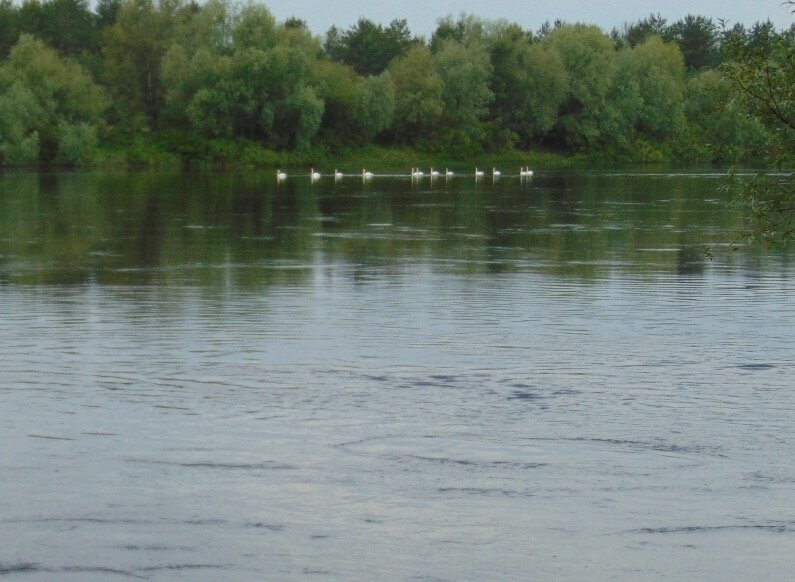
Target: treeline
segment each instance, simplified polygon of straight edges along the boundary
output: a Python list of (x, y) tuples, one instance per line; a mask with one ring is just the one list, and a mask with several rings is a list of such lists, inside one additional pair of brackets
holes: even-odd
[(515, 24), (466, 16), (441, 19), (429, 40), (412, 34), (403, 19), (386, 26), (362, 19), (345, 31), (332, 27), (322, 39), (313, 35), (299, 18), (277, 22), (265, 5), (212, 0), (201, 4), (183, 0), (99, 0), (93, 12), (86, 0), (0, 1), (0, 163), (7, 165), (54, 161), (69, 164), (89, 163), (98, 144), (155, 143), (188, 159), (234, 150), (235, 144), (246, 143), (277, 151), (336, 151), (374, 144), (415, 148), (461, 156), (518, 148), (639, 161), (721, 162), (750, 159), (764, 151), (777, 135), (758, 117), (748, 115), (747, 105), (723, 72), (732, 62), (737, 47), (760, 47), (794, 43), (795, 29), (777, 30), (769, 22), (727, 29), (704, 17), (689, 16), (672, 24), (655, 15), (607, 34), (596, 26), (556, 22), (531, 32)]

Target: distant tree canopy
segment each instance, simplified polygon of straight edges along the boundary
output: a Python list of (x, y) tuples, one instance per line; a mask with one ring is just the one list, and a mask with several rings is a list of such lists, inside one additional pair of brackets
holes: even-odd
[(419, 41), (413, 38), (405, 20), (393, 20), (387, 28), (363, 18), (347, 31), (341, 32), (334, 26), (328, 31), (324, 45), (325, 54), (332, 60), (349, 65), (360, 75), (377, 75), (383, 72), (393, 59), (405, 55), (411, 46)]
[[(333, 27), (321, 38), (315, 37), (298, 16), (279, 23), (265, 5), (216, 0), (99, 0), (91, 6), (87, 0), (0, 0), (0, 163), (11, 164), (34, 160), (83, 160), (98, 139), (123, 143), (169, 134), (171, 142), (209, 143), (213, 140), (246, 140), (277, 150), (353, 147), (374, 143), (444, 150), (462, 155), (508, 147), (547, 149), (617, 159), (656, 161), (677, 159), (728, 162), (791, 147), (792, 95), (782, 85), (794, 86), (791, 78), (793, 31), (777, 31), (769, 22), (725, 30), (705, 17), (689, 15), (671, 24), (657, 14), (606, 33), (597, 27), (556, 21), (532, 32), (510, 22), (490, 21), (469, 15), (442, 18), (428, 40), (414, 36), (403, 19), (385, 26), (363, 18), (346, 30)], [(35, 74), (53, 81), (34, 82)]]

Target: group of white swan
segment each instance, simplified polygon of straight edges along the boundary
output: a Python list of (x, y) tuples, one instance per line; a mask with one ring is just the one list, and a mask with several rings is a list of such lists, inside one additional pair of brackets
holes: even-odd
[[(443, 176), (448, 177), (452, 177), (456, 175), (452, 170), (446, 169), (443, 173), (431, 167), (428, 175), (431, 179)], [(529, 167), (521, 166), (519, 172), (519, 176), (523, 178), (533, 176), (533, 171)], [(318, 181), (322, 178), (322, 174), (313, 168), (310, 168), (309, 177), (312, 182)], [(410, 175), (413, 178), (422, 178), (427, 174), (419, 168), (411, 168)], [(276, 171), (277, 181), (282, 181), (288, 179), (288, 174), (280, 169)], [(372, 172), (362, 169), (361, 178), (368, 179), (375, 177)], [(485, 172), (477, 167), (475, 167), (474, 174), (474, 178), (480, 178), (485, 176)], [(336, 169), (331, 176), (336, 180), (341, 179), (346, 175)], [(495, 167), (492, 170), (491, 174), (494, 179), (502, 176), (502, 172)]]

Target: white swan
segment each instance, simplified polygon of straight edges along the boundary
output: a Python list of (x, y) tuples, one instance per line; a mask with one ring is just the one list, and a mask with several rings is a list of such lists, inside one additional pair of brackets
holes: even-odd
[(430, 176), (432, 177), (436, 177), (440, 176), (440, 172), (438, 171), (433, 170), (432, 166), (430, 169)]
[(364, 169), (362, 171), (362, 178), (365, 179), (369, 179), (373, 177), (373, 173), (369, 172)]
[(480, 170), (479, 170), (476, 166), (474, 174), (476, 178), (479, 177), (483, 177), (484, 175), (484, 171)]
[(278, 181), (284, 180), (287, 178), (287, 174), (284, 172), (280, 170), (277, 170), (276, 173), (276, 177)]
[(335, 180), (337, 180), (343, 178), (343, 173), (335, 169), (334, 172), (334, 176)]
[(449, 177), (454, 175), (454, 172), (448, 169), (445, 170), (445, 175)]
[(529, 177), (533, 176), (533, 171), (528, 168), (530, 167), (526, 167), (522, 166), (520, 169), (520, 176), (523, 177)]
[(411, 176), (417, 178), (424, 176), (424, 172), (418, 168), (412, 168), (411, 172)]
[(501, 171), (500, 171), (495, 168), (493, 168), (492, 172), (492, 176), (496, 178), (497, 177), (501, 176)]
[(319, 172), (315, 172), (313, 168), (311, 169), (310, 170), (310, 179), (313, 181), (318, 180), (321, 178), (321, 174)]

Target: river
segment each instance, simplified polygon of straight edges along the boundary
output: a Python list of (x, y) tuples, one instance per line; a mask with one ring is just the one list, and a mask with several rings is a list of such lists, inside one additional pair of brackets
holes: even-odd
[(290, 178), (277, 184), (271, 173), (4, 173), (0, 179), (0, 577), (12, 580), (692, 580), (791, 580), (795, 569), (795, 271), (788, 255), (733, 245), (743, 217), (718, 173), (537, 172), (534, 177), (412, 179), (405, 177)]

